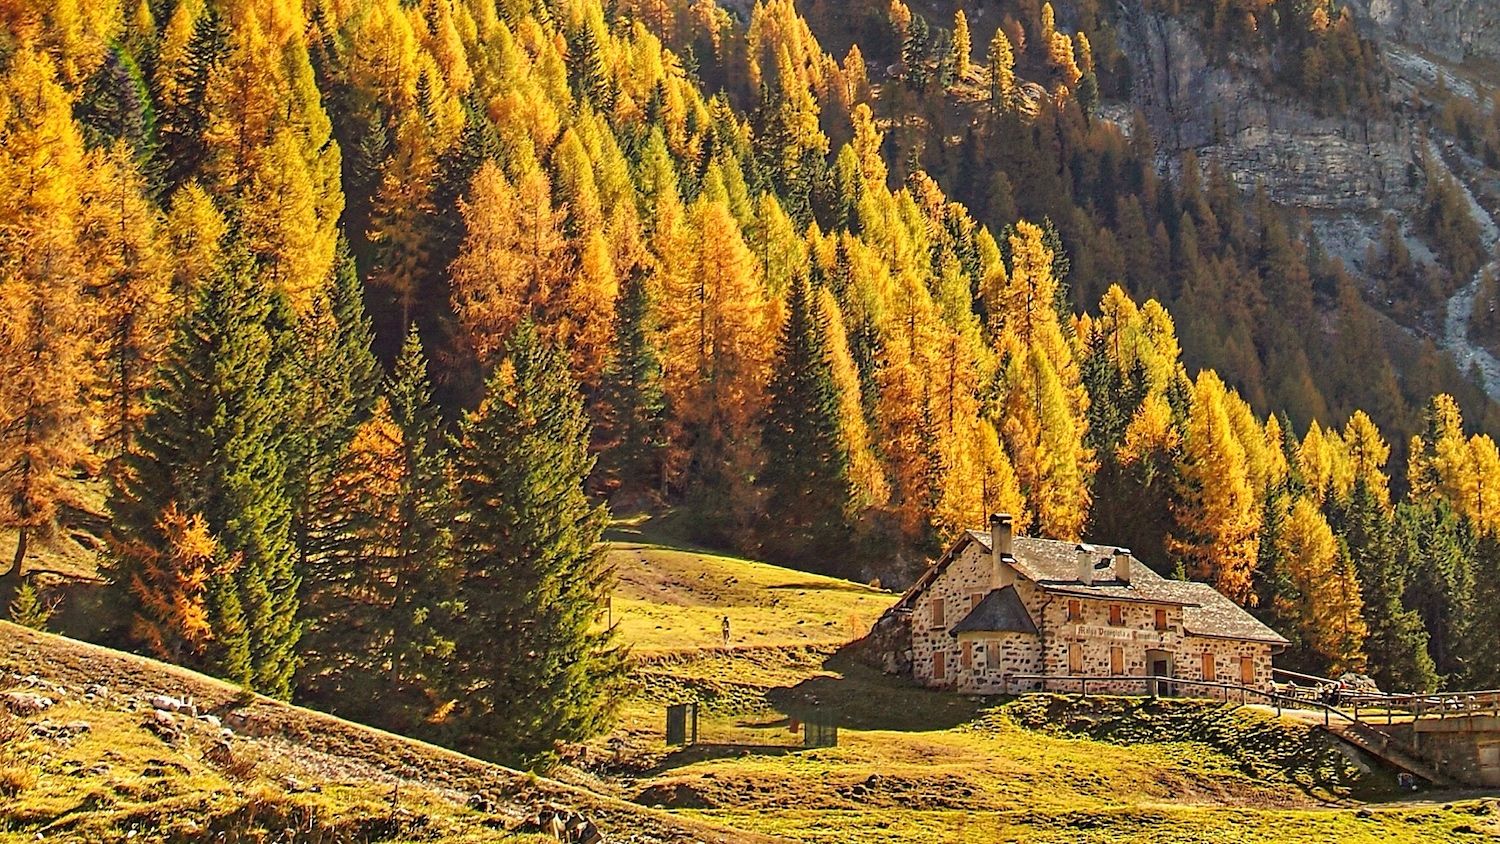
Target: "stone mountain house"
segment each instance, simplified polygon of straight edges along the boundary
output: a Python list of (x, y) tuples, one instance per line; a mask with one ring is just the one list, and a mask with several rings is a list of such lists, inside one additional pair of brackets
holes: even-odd
[[(1013, 536), (1011, 516), (992, 516), (989, 533), (970, 531), (963, 533), (882, 618), (873, 637), (887, 670), (909, 672), (918, 683), (970, 693), (1013, 693), (1037, 687), (1037, 681), (1014, 675), (1057, 677), (1165, 677), (1239, 684), (1262, 690), (1271, 689), (1271, 658), (1289, 643), (1208, 584), (1165, 579), (1132, 557), (1130, 550)], [(1101, 693), (1142, 694), (1149, 691), (1144, 680), (1092, 681), (1088, 687)]]

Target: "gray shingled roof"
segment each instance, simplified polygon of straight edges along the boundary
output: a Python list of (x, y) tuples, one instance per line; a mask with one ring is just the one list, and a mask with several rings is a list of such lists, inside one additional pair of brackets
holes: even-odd
[[(1190, 634), (1288, 644), (1286, 640), (1208, 584), (1163, 578), (1138, 560), (1132, 567), (1131, 583), (1118, 580), (1111, 546), (1094, 546), (1097, 557), (1093, 583), (1086, 585), (1078, 580), (1078, 543), (1016, 536), (1013, 540), (1013, 565), (1017, 572), (1043, 589), (1056, 594), (1117, 601), (1177, 605), (1183, 607), (1185, 630)], [(966, 541), (973, 540), (988, 552), (992, 540), (988, 532), (968, 531), (915, 583), (893, 610), (909, 609), (911, 603), (957, 556)]]
[[(1078, 543), (1016, 536), (1013, 541), (1014, 566), (1021, 575), (1049, 592), (1093, 598), (1132, 602), (1143, 602), (1188, 605), (1196, 600), (1183, 592), (1164, 585), (1176, 582), (1166, 580), (1139, 562), (1132, 566), (1131, 583), (1120, 581), (1115, 570), (1114, 547), (1090, 546), (1095, 557), (1093, 583), (1085, 584), (1078, 580)], [(990, 547), (990, 535), (984, 532), (970, 531), (969, 535), (988, 551)]]
[(1184, 611), (1184, 627), (1187, 632), (1197, 635), (1272, 642), (1276, 644), (1289, 644), (1288, 640), (1276, 633), (1208, 584), (1195, 582), (1167, 581), (1182, 588), (1196, 599), (1196, 605), (1187, 606)]
[(1038, 630), (1026, 609), (1015, 587), (1012, 585), (990, 591), (972, 610), (949, 631), (954, 636), (966, 632), (1015, 632), (1036, 635)]

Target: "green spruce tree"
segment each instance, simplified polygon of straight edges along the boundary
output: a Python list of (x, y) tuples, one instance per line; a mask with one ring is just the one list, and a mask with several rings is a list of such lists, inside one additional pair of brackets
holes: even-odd
[(454, 670), (461, 747), (483, 756), (537, 767), (552, 760), (558, 742), (579, 740), (597, 732), (612, 714), (613, 688), (623, 677), (624, 663), (610, 631), (597, 625), (614, 577), (599, 540), (608, 520), (607, 510), (589, 500), (582, 485), (594, 462), (588, 452), (589, 423), (565, 357), (541, 340), (529, 320), (515, 330), (504, 358), (490, 377), (485, 401), (465, 417), (453, 452), (458, 496), (457, 536), (458, 598), (462, 605)]
[(1466, 665), (1464, 688), (1492, 689), (1500, 683), (1500, 643), (1496, 639), (1496, 631), (1500, 629), (1500, 537), (1487, 531), (1475, 540), (1473, 554), (1473, 573), (1474, 593), (1463, 646)]
[(248, 259), (241, 257), (200, 286), (193, 308), (180, 325), (148, 404), (148, 413), (138, 443), (124, 459), (124, 469), (112, 492), (111, 579), (126, 611), (134, 611), (141, 596), (131, 594), (130, 549), (161, 544), (157, 523), (174, 503), (183, 513), (203, 516), (228, 563), (219, 567), (209, 587), (208, 613), (214, 642), (202, 667), (264, 693), (285, 698), (289, 693), (301, 628), (298, 619), (298, 588), (287, 477), (288, 378), (283, 370), (271, 318), (276, 308), (267, 284), (257, 278)]
[(332, 483), (341, 461), (360, 424), (368, 417), (378, 393), (380, 371), (372, 350), (373, 330), (363, 307), (362, 288), (353, 258), (343, 243), (326, 296), (317, 297), (309, 313), (295, 322), (294, 330), (286, 336), (293, 341), (287, 350), (294, 387), (291, 393), (293, 423), (288, 429), (290, 494), (295, 505), (294, 526), (299, 568), (304, 573), (312, 562), (328, 551), (328, 543), (337, 539), (330, 525), (339, 506)]
[(613, 109), (613, 92), (609, 75), (594, 27), (584, 20), (568, 40), (570, 80), (574, 94), (580, 102), (595, 110), (608, 114)]
[(454, 573), (452, 551), (453, 500), (441, 417), (433, 401), (420, 341), (413, 327), (407, 337), (382, 400), (351, 440), (332, 481), (325, 550), (308, 570), (305, 692), (337, 713), (404, 732), (420, 728), (443, 688), (444, 661), (452, 655), (451, 628)]
[(1407, 604), (1418, 612), (1429, 634), (1428, 649), (1437, 671), (1447, 685), (1465, 682), (1470, 673), (1470, 633), (1475, 591), (1473, 564), (1474, 540), (1458, 516), (1441, 500), (1400, 504), (1396, 510), (1396, 550), (1399, 569), (1411, 572), (1407, 590)]
[(666, 411), (659, 316), (650, 278), (639, 270), (627, 277), (617, 305), (613, 352), (601, 385), (598, 403), (603, 445), (600, 469), (608, 484), (628, 493), (660, 488), (664, 482), (663, 456), (667, 440), (664, 426)]
[(8, 608), (10, 621), (18, 625), (36, 630), (44, 630), (55, 611), (55, 605), (46, 602), (32, 583), (23, 580)]
[(818, 561), (826, 565), (832, 553), (847, 542), (855, 491), (849, 475), (850, 458), (842, 432), (839, 391), (827, 349), (828, 320), (807, 279), (794, 281), (788, 297), (788, 313), (782, 327), (769, 388), (769, 403), (763, 430), (766, 464), (761, 480), (768, 490), (768, 523), (764, 532), (767, 547), (780, 558), (799, 562)]
[(215, 4), (208, 4), (196, 21), (188, 48), (186, 60), (177, 75), (178, 94), (173, 104), (160, 116), (160, 171), (164, 173), (168, 189), (175, 189), (197, 176), (207, 153), (203, 135), (209, 127), (208, 94), (211, 76), (229, 53), (229, 31)]
[(1408, 573), (1400, 567), (1396, 553), (1391, 516), (1364, 480), (1358, 479), (1347, 501), (1338, 506), (1333, 523), (1345, 542), (1361, 586), (1364, 616), (1369, 632), (1365, 643), (1370, 674), (1383, 690), (1423, 692), (1433, 690), (1438, 683), (1432, 657), (1427, 653), (1428, 635), (1419, 613), (1403, 605)]

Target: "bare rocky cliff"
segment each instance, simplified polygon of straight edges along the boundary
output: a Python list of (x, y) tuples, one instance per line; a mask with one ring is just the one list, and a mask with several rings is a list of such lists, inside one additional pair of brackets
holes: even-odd
[(1500, 60), (1500, 0), (1359, 0), (1352, 5), (1385, 36), (1396, 39), (1451, 61), (1470, 59)]
[[(1380, 268), (1365, 266), (1385, 215), (1395, 213), (1414, 256), (1422, 263), (1437, 260), (1413, 225), (1425, 199), (1427, 163), (1453, 176), (1468, 194), (1493, 258), (1500, 246), (1491, 218), (1500, 202), (1500, 177), (1429, 125), (1434, 109), (1423, 100), (1435, 88), (1474, 102), (1481, 111), (1492, 107), (1492, 94), (1500, 84), (1500, 0), (1351, 0), (1351, 6), (1365, 34), (1379, 43), (1387, 106), (1373, 115), (1356, 110), (1326, 116), (1298, 96), (1276, 88), (1268, 58), (1230, 47), (1225, 56), (1192, 15), (1171, 15), (1147, 9), (1141, 0), (1119, 0), (1116, 17), (1119, 42), (1132, 67), (1132, 90), (1129, 104), (1115, 104), (1104, 114), (1128, 129), (1128, 109), (1140, 109), (1152, 130), (1160, 169), (1176, 173), (1186, 152), (1194, 152), (1204, 168), (1217, 162), (1244, 191), (1263, 184), (1270, 198), (1284, 206), (1305, 210), (1323, 246), (1358, 276), (1371, 277)], [(1468, 337), (1467, 321), (1479, 275), (1464, 280), (1445, 307), (1403, 323), (1416, 336), (1427, 336), (1449, 351), (1464, 370), (1478, 369), (1491, 396), (1500, 401), (1500, 362)]]
[(1120, 44), (1130, 58), (1133, 74), (1132, 104), (1146, 115), (1165, 167), (1192, 150), (1204, 165), (1217, 161), (1243, 189), (1252, 189), (1260, 181), (1277, 201), (1290, 206), (1337, 212), (1362, 212), (1412, 208), (1422, 193), (1414, 162), (1419, 160), (1420, 138), (1410, 122), (1395, 112), (1380, 117), (1320, 116), (1295, 99), (1277, 94), (1265, 81), (1269, 71), (1244, 56), (1216, 63), (1205, 52), (1202, 33), (1192, 22), (1144, 10), (1139, 3), (1120, 4)]

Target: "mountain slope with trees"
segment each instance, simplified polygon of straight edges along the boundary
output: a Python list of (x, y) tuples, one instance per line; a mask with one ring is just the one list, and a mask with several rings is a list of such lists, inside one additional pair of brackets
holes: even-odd
[[(1122, 82), (1106, 28), (1066, 28), (1048, 3), (1026, 16), (934, 28), (902, 3), (862, 6), (860, 38), (837, 60), (791, 0), (758, 3), (743, 17), (713, 3), (666, 0), (149, 0), (134, 4), (0, 3), (0, 368), (0, 523), (18, 539), (2, 584), (11, 591), (83, 476), (109, 485), (109, 638), (281, 697), (296, 696), (501, 759), (540, 765), (608, 720), (621, 654), (601, 624), (613, 575), (594, 546), (607, 519), (601, 500), (678, 509), (696, 540), (843, 577), (904, 583), (948, 536), (1006, 510), (1024, 533), (1129, 544), (1151, 564), (1212, 582), (1297, 642), (1290, 663), (1317, 671), (1369, 670), (1384, 684), (1500, 683), (1491, 592), (1500, 589), (1500, 461), (1494, 441), (1463, 421), (1489, 422), (1492, 406), (1433, 355), (1400, 372), (1352, 281), (1272, 198), (1191, 166), (1162, 177), (1145, 131), (1127, 134), (1098, 117), (1099, 102)], [(349, 689), (392, 688), (383, 713)], [(866, 56), (899, 66), (876, 82)], [(1328, 33), (1305, 50), (1348, 43)]]

